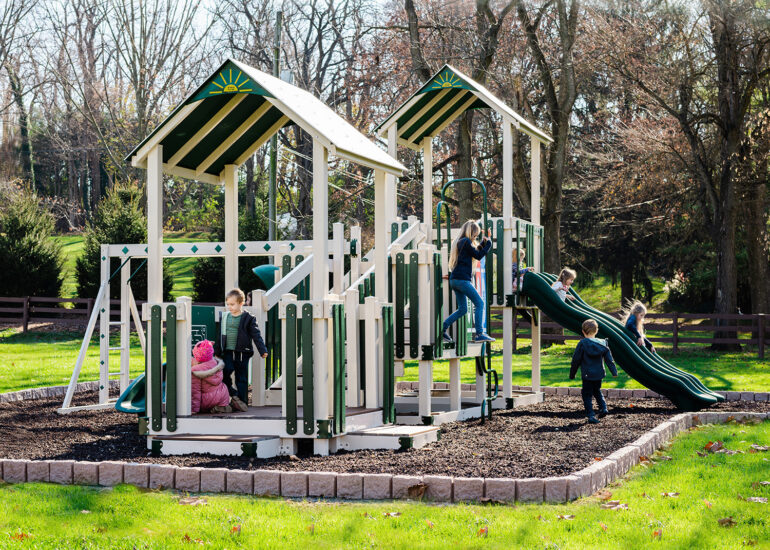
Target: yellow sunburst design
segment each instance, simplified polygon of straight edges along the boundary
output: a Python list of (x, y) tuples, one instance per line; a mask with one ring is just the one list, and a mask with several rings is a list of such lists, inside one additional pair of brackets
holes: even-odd
[(443, 75), (439, 75), (433, 82), (432, 89), (436, 89), (457, 87), (461, 87), (461, 82), (459, 78), (455, 75), (448, 71), (446, 71)]
[(246, 77), (241, 83), (242, 72), (238, 71), (234, 81), (232, 68), (227, 71), (227, 76), (221, 71), (218, 76), (221, 80), (221, 84), (215, 79), (211, 82), (220, 89), (213, 89), (209, 91), (210, 95), (225, 93), (244, 93), (253, 91), (252, 87), (246, 88), (244, 86), (251, 81)]

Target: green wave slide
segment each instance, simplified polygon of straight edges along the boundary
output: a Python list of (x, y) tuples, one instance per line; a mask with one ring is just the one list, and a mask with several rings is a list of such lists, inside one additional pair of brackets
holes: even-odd
[(607, 339), (610, 349), (617, 364), (631, 377), (646, 387), (670, 399), (680, 410), (695, 411), (724, 400), (724, 397), (708, 389), (694, 376), (675, 367), (657, 355), (644, 348), (637, 345), (632, 336), (617, 319), (586, 304), (574, 290), (569, 291), (576, 300), (563, 302), (550, 285), (557, 279), (553, 274), (528, 272), (524, 275), (522, 293), (529, 297), (549, 318), (571, 331), (579, 335), (583, 321), (590, 318), (597, 320), (599, 327), (598, 337)]

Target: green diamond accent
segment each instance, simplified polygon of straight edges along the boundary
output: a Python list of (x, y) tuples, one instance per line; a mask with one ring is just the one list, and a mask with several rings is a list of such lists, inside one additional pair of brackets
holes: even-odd
[(145, 248), (144, 252), (147, 253), (148, 253), (148, 247), (145, 247)]
[(124, 246), (122, 250), (123, 253), (126, 254), (127, 254), (129, 250), (127, 246)]
[(168, 250), (169, 253), (173, 253), (174, 249), (172, 246), (169, 246), (167, 250)]
[(296, 246), (292, 243), (289, 244), (290, 250), (292, 250), (293, 251), (295, 247)]
[(199, 248), (195, 245), (194, 244), (191, 248), (191, 250), (193, 253), (197, 253), (198, 249)]
[(269, 251), (271, 247), (270, 245), (266, 243), (263, 248), (264, 248), (265, 251)]
[(215, 251), (217, 252), (220, 252), (222, 249), (220, 245), (218, 245), (215, 247)]
[(100, 365), (104, 365), (104, 361), (100, 361)]
[(106, 257), (104, 256), (101, 257), (102, 261), (105, 261), (106, 259)]
[(241, 252), (245, 251), (246, 248), (244, 244), (242, 242), (240, 246), (239, 245), (239, 249)]

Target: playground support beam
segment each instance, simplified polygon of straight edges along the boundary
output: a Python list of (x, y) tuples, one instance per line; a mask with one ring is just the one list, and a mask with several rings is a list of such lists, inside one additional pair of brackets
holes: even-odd
[[(513, 216), (513, 129), (511, 123), (504, 118), (502, 122), (503, 128), (503, 219), (510, 220)], [(504, 307), (503, 312), (503, 395), (505, 399), (512, 398), (512, 360), (513, 348), (512, 344), (513, 324), (513, 316), (514, 312), (511, 307)], [(503, 287), (504, 297), (513, 294), (512, 279), (505, 274), (512, 273), (512, 228), (510, 222), (503, 223), (503, 272), (504, 276)], [(516, 258), (517, 263), (520, 258)]]
[(375, 277), (375, 295), (381, 303), (386, 303), (388, 299), (387, 286), (387, 275), (388, 235), (388, 226), (395, 218), (389, 220), (388, 199), (389, 195), (392, 202), (395, 198), (395, 193), (391, 196), (389, 187), (387, 182), (392, 176), (387, 176), (383, 170), (375, 170)]
[(163, 146), (159, 144), (152, 148), (148, 156), (147, 169), (147, 221), (148, 255), (147, 267), (148, 271), (148, 289), (147, 298), (149, 304), (161, 303), (163, 298), (163, 276), (162, 253), (163, 241), (162, 237), (163, 217), (162, 205), (163, 201)]
[[(313, 275), (311, 282), (311, 299), (314, 305), (313, 324), (313, 386), (314, 418), (318, 421), (323, 421), (329, 418), (330, 409), (329, 405), (330, 385), (329, 369), (331, 353), (328, 343), (329, 321), (326, 317), (324, 301), (329, 291), (328, 238), (328, 151), (320, 141), (313, 139)], [(315, 438), (314, 443), (314, 454), (329, 455), (329, 440)]]
[[(388, 173), (385, 179), (386, 190), (385, 195), (385, 202), (376, 204), (384, 204), (386, 215), (386, 227), (389, 227), (391, 223), (395, 221), (397, 216), (397, 183), (395, 175)], [(394, 158), (398, 158), (398, 125), (395, 123), (388, 128), (388, 153)]]
[(238, 200), (237, 196), (238, 190), (238, 166), (230, 164), (225, 165), (223, 183), (225, 191), (225, 205), (224, 209), (225, 219), (225, 292), (232, 288), (238, 287), (238, 256), (237, 252), (238, 232)]
[(432, 182), (432, 167), (433, 163), (432, 140), (431, 136), (426, 136), (423, 140), (422, 148), (423, 150), (423, 222), (426, 226), (426, 233), (428, 241), (432, 241), (432, 221), (433, 217)]
[[(541, 225), (540, 204), (541, 170), (540, 165), (541, 161), (540, 146), (540, 141), (533, 137), (531, 140), (531, 204), (530, 208), (532, 225)], [(536, 245), (532, 258), (534, 258), (533, 266), (537, 269), (540, 264), (540, 243), (536, 240), (540, 237), (535, 237)]]

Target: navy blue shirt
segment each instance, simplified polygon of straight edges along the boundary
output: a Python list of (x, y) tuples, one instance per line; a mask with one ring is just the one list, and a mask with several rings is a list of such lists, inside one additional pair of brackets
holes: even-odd
[(573, 380), (579, 367), (581, 369), (582, 379), (589, 380), (602, 380), (605, 376), (605, 371), (603, 362), (606, 362), (613, 376), (617, 376), (617, 370), (608, 346), (606, 340), (594, 338), (584, 338), (579, 341), (572, 358), (569, 378)]
[(458, 249), (456, 265), (450, 274), (450, 280), (472, 281), (472, 258), (479, 260), (485, 257), (492, 246), (492, 242), (485, 237), (482, 241), (480, 246), (477, 249), (468, 238), (462, 237), (457, 244)]
[(631, 314), (625, 324), (626, 329), (630, 331), (634, 336), (637, 342), (639, 338), (643, 338), (645, 346), (652, 346), (651, 342), (645, 337), (644, 337), (639, 333), (637, 325), (637, 320), (635, 315)]

